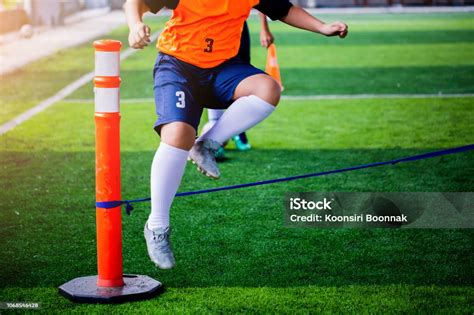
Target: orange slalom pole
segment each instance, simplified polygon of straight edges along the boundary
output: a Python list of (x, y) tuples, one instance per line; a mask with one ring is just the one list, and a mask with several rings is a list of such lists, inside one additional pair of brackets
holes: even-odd
[[(123, 274), (122, 257), (122, 234), (121, 207), (119, 206), (111, 209), (96, 207), (97, 255), (98, 263), (98, 275), (78, 277), (66, 282), (57, 288), (59, 293), (73, 302), (84, 303), (118, 303), (150, 299), (163, 292), (163, 286), (161, 282), (145, 275)], [(117, 201), (121, 199), (120, 164), (120, 59), (121, 42), (113, 40), (94, 41), (95, 55), (95, 72), (94, 85), (96, 148), (96, 202)]]
[[(121, 43), (117, 41), (105, 40), (93, 42), (96, 50), (96, 70), (94, 82), (95, 90), (95, 120), (96, 142), (96, 201), (102, 201), (121, 200), (120, 163), (120, 122), (119, 99), (120, 78), (119, 73), (119, 63)], [(102, 287), (118, 287), (124, 285), (122, 265), (122, 235), (121, 206), (112, 209), (96, 208), (97, 249), (98, 269), (97, 286)]]
[(268, 48), (267, 52), (267, 56), (265, 72), (278, 82), (280, 86), (282, 91), (284, 90), (281, 79), (280, 70), (277, 57), (276, 48), (275, 44), (272, 43)]

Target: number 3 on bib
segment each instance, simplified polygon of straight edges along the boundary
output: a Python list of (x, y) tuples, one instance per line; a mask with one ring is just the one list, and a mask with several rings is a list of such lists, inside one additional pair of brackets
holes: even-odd
[(182, 91), (178, 91), (177, 90), (176, 95), (178, 98), (178, 102), (176, 103), (176, 107), (179, 108), (185, 108), (185, 93)]

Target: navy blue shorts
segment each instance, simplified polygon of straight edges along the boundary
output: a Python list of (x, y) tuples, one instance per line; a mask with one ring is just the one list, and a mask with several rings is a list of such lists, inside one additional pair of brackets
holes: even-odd
[(172, 56), (159, 52), (154, 69), (154, 92), (156, 111), (158, 118), (154, 126), (155, 130), (159, 133), (162, 125), (176, 121), (188, 123), (197, 130), (203, 110), (203, 108), (224, 109), (228, 108), (233, 101), (232, 97), (237, 86), (242, 80), (253, 75), (266, 73), (237, 57), (233, 58), (214, 68), (206, 69), (200, 68), (182, 61)]

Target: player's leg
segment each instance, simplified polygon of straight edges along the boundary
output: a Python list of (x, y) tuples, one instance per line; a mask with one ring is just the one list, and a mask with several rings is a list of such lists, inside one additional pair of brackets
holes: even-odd
[(251, 149), (251, 146), (248, 140), (248, 138), (246, 132), (242, 132), (241, 134), (234, 136), (233, 136), (232, 140), (234, 141), (236, 149), (239, 151), (247, 151)]
[(174, 267), (175, 261), (171, 248), (169, 237), (171, 232), (169, 219), (171, 206), (185, 170), (189, 150), (193, 145), (201, 112), (200, 107), (194, 106), (191, 84), (181, 76), (178, 70), (177, 61), (168, 56), (164, 62), (159, 56), (155, 70), (155, 102), (157, 110), (158, 118), (154, 128), (161, 135), (161, 142), (156, 152), (152, 163), (150, 184), (151, 192), (151, 212), (144, 229), (148, 252), (151, 259), (157, 266), (163, 269), (168, 269)]
[(269, 76), (265, 74), (256, 74), (242, 80), (237, 86), (233, 96), (234, 101), (215, 125), (198, 139), (198, 141), (209, 139), (221, 143), (233, 135), (238, 134), (254, 126), (265, 119), (273, 112), (279, 101), (281, 92), (278, 83)]
[(193, 127), (181, 122), (174, 122), (161, 127), (161, 142), (154, 156), (151, 169), (151, 178), (150, 182), (151, 196), (151, 211), (144, 229), (145, 238), (147, 243), (148, 252), (151, 259), (157, 266), (163, 269), (169, 269), (174, 267), (175, 261), (169, 239), (171, 231), (170, 226), (170, 210), (173, 200), (181, 181), (187, 161), (188, 152), (194, 141), (195, 131)]
[[(244, 25), (241, 37), (240, 46), (238, 54), (238, 58), (245, 62), (250, 64), (251, 60), (251, 56), (250, 54), (251, 50), (250, 43), (250, 36), (248, 26), (246, 21)], [(242, 132), (240, 135), (236, 135), (232, 138), (235, 143), (236, 149), (240, 151), (248, 151), (251, 147), (246, 132)]]
[(233, 101), (237, 100), (242, 97), (256, 96), (274, 107), (278, 105), (280, 99), (281, 93), (281, 89), (279, 85), (275, 80), (265, 73), (260, 73), (248, 77), (244, 79), (239, 83), (235, 89), (233, 96)]
[(218, 120), (221, 117), (225, 110), (221, 109), (208, 109), (208, 122), (204, 125), (202, 129), (202, 133), (204, 133), (208, 130), (211, 129)]
[[(207, 130), (211, 129), (218, 120), (221, 117), (225, 110), (219, 109), (208, 109), (208, 119), (207, 123), (203, 126), (201, 133), (203, 134), (203, 133), (207, 132)], [(223, 159), (225, 156), (225, 151), (224, 146), (225, 148), (226, 144), (225, 142), (216, 152), (215, 155), (216, 159)]]
[(180, 183), (184, 170), (188, 156), (188, 152), (194, 143), (196, 133), (194, 128), (188, 124), (183, 122), (172, 122), (161, 127), (161, 142), (156, 152), (152, 163), (151, 174), (151, 212), (148, 219), (148, 227), (152, 229), (159, 228), (165, 228), (169, 226), (169, 211), (172, 202)]
[[(246, 63), (250, 64), (251, 59), (250, 52), (251, 52), (249, 28), (246, 21), (244, 23), (240, 40), (240, 45), (239, 50), (237, 56), (240, 60)], [(208, 109), (208, 122), (204, 126), (202, 130), (202, 135), (213, 126), (222, 115), (224, 112), (224, 110), (212, 109)], [(250, 149), (250, 147), (245, 131), (239, 135), (235, 135), (231, 138), (234, 140), (237, 150), (244, 151)], [(216, 153), (216, 158), (220, 158), (224, 157), (224, 148), (226, 144), (224, 144)]]
[(269, 76), (248, 64), (240, 63), (233, 63), (231, 60), (228, 64), (223, 66), (216, 78), (215, 91), (223, 103), (228, 102), (233, 102), (215, 125), (198, 139), (190, 152), (190, 158), (203, 170), (205, 174), (213, 178), (220, 178), (220, 173), (215, 161), (212, 157), (216, 149), (225, 141), (233, 136), (251, 128), (269, 116), (274, 110), (279, 101), (281, 92), (278, 83)]

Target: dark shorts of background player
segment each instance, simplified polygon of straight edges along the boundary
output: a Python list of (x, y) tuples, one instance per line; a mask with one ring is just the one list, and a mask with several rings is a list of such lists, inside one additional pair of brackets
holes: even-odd
[(243, 61), (237, 56), (214, 68), (208, 69), (200, 68), (182, 61), (172, 56), (159, 52), (154, 69), (154, 92), (156, 111), (158, 118), (154, 126), (155, 130), (160, 133), (162, 125), (173, 122), (186, 122), (197, 130), (203, 110), (203, 108), (224, 109), (228, 108), (233, 101), (233, 95), (238, 84), (246, 78), (258, 74), (263, 74), (264, 72)]

